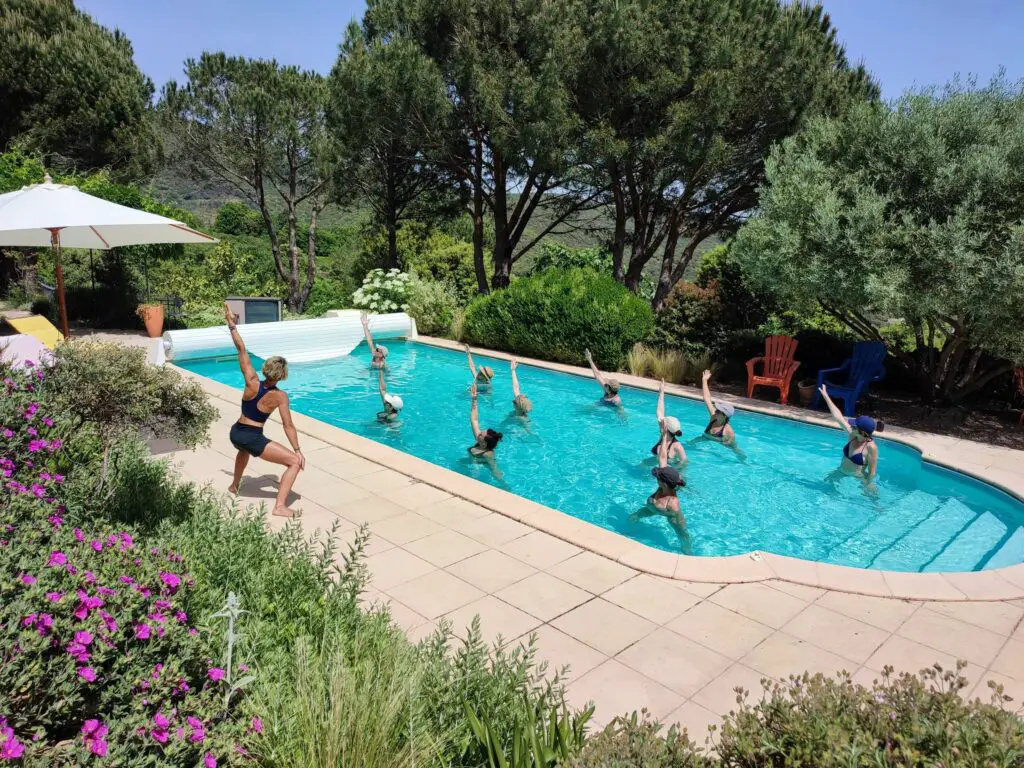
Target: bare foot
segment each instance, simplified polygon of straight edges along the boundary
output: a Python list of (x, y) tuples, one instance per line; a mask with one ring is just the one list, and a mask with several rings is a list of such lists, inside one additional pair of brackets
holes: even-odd
[(229, 493), (233, 495), (237, 495), (239, 486), (239, 484), (231, 484), (228, 489)]
[(276, 507), (273, 511), (272, 515), (293, 519), (301, 516), (301, 511), (294, 510), (288, 507)]

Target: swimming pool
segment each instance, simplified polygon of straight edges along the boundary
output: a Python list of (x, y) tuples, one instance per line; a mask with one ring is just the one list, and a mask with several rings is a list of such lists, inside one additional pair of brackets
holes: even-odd
[[(508, 363), (474, 354), (477, 364), (489, 364), (497, 371), (493, 392), (480, 394), (480, 427), (497, 429), (506, 435), (497, 452), (502, 481), (465, 453), (473, 441), (469, 423), (469, 375), (463, 354), (413, 342), (389, 342), (388, 391), (404, 396), (405, 406), (400, 427), (379, 424), (374, 416), (381, 409), (376, 374), (369, 371), (369, 351), (363, 343), (350, 356), (322, 362), (291, 365), (286, 386), (294, 410), (522, 496), (662, 550), (697, 555), (733, 555), (758, 550), (815, 561), (882, 570), (937, 572), (987, 570), (1024, 562), (1024, 503), (990, 485), (924, 461), (913, 448), (881, 439), (877, 498), (866, 496), (861, 480), (846, 476), (833, 486), (825, 479), (838, 465), (844, 438), (838, 430), (739, 410), (733, 422), (746, 460), (717, 443), (690, 440), (700, 435), (708, 419), (703, 403), (669, 395), (665, 411), (681, 420), (689, 463), (683, 471), (687, 486), (679, 494), (691, 539), (685, 545), (662, 516), (630, 519), (654, 488), (652, 446), (658, 439), (655, 392), (622, 387), (624, 414), (596, 404), (601, 389), (592, 379), (521, 365), (518, 370), (521, 387), (535, 405), (527, 428), (512, 416)], [(236, 388), (244, 385), (235, 357), (178, 362), (181, 367)]]

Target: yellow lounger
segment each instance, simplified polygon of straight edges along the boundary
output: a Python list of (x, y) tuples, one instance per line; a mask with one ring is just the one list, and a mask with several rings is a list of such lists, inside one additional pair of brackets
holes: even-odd
[(5, 320), (20, 333), (31, 335), (37, 339), (49, 349), (53, 349), (57, 343), (63, 340), (62, 334), (44, 316), (35, 315), (27, 317), (9, 319)]

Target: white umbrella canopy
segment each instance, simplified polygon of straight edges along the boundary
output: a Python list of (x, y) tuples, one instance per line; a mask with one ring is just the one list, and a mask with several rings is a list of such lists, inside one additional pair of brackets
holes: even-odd
[(63, 275), (60, 259), (60, 247), (107, 249), (128, 245), (188, 243), (211, 244), (219, 242), (214, 238), (169, 218), (131, 208), (92, 196), (72, 186), (55, 184), (47, 174), (43, 183), (24, 187), (17, 191), (0, 195), (0, 246), (21, 247), (54, 247), (61, 329), (65, 336), (69, 335), (63, 289)]

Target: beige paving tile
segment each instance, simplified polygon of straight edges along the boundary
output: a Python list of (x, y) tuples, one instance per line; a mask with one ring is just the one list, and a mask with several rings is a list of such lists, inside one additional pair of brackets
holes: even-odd
[(465, 520), (483, 517), (494, 513), (485, 508), (461, 498), (454, 497), (419, 508), (419, 513), (445, 526), (454, 527)]
[(608, 660), (570, 684), (567, 694), (572, 706), (582, 706), (590, 700), (596, 705), (595, 724), (606, 724), (619, 715), (631, 713), (645, 706), (654, 718), (663, 719), (683, 703), (682, 697), (651, 679), (615, 660)]
[(893, 632), (919, 608), (919, 603), (888, 598), (883, 598), (832, 591), (828, 591), (815, 603), (819, 606), (833, 610), (876, 627)]
[(787, 633), (839, 655), (859, 666), (865, 662), (889, 637), (890, 633), (839, 613), (817, 605), (810, 605), (782, 628)]
[(442, 570), (435, 570), (421, 577), (405, 582), (386, 590), (392, 597), (428, 619), (435, 619), (484, 596), (483, 593), (475, 587)]
[(367, 475), (382, 470), (382, 465), (368, 460), (337, 448), (329, 448), (308, 458), (308, 465), (315, 466), (343, 479), (351, 479)]
[(433, 486), (423, 483), (415, 482), (411, 484), (380, 492), (381, 496), (392, 502), (411, 510), (415, 510), (446, 499), (451, 498), (451, 494)]
[(500, 638), (504, 644), (540, 626), (540, 620), (491, 595), (486, 595), (447, 614), (447, 618), (452, 622), (453, 631), (463, 639), (475, 616), (479, 616), (482, 636), (486, 642), (493, 644)]
[(484, 551), (486, 546), (455, 531), (442, 531), (406, 544), (405, 548), (409, 551), (439, 567), (445, 567)]
[(400, 548), (393, 548), (384, 552), (373, 555), (366, 559), (366, 564), (369, 570), (372, 586), (379, 590), (386, 591), (399, 584), (422, 576), (435, 570), (435, 566)]
[(1003, 687), (1003, 696), (1009, 696), (1013, 700), (1001, 702), (1001, 706), (1010, 711), (1019, 713), (1024, 711), (1024, 681), (991, 671), (982, 674), (977, 684), (964, 696), (970, 700), (979, 699), (985, 703), (992, 703), (995, 690), (989, 686), (989, 682)]
[(721, 716), (693, 701), (688, 701), (664, 718), (665, 725), (678, 724), (681, 729), (685, 729), (688, 737), (699, 747), (704, 747), (707, 742), (713, 738), (713, 732), (709, 731), (710, 726), (719, 727), (722, 720)]
[(701, 598), (705, 598), (709, 597), (724, 587), (724, 584), (708, 582), (697, 582), (685, 581), (677, 579), (667, 579), (665, 580)]
[(653, 679), (684, 697), (690, 697), (731, 666), (731, 660), (663, 627), (659, 627), (617, 655), (617, 660)]
[(740, 687), (746, 691), (745, 701), (752, 705), (761, 700), (764, 692), (761, 680), (772, 680), (764, 674), (742, 664), (735, 663), (712, 680), (692, 696), (692, 701), (713, 712), (724, 714), (737, 709), (737, 699), (739, 695), (735, 689)]
[(655, 624), (601, 598), (595, 598), (554, 619), (551, 624), (558, 629), (607, 655), (612, 656), (651, 632), (656, 628)]
[(604, 593), (603, 597), (607, 600), (623, 607), (657, 624), (665, 624), (685, 612), (700, 601), (698, 597), (647, 574), (641, 574)]
[(897, 632), (899, 635), (978, 665), (983, 668), (991, 663), (1004, 643), (1002, 636), (935, 612), (931, 610), (925, 605), (903, 624)]
[(551, 567), (548, 572), (557, 577), (595, 594), (600, 594), (637, 575), (636, 571), (607, 558), (588, 551), (584, 551)]
[(487, 550), (446, 567), (449, 572), (489, 593), (494, 593), (537, 572), (535, 569), (518, 560), (496, 550)]
[(389, 600), (385, 603), (389, 612), (393, 624), (394, 624), (407, 633), (422, 625), (427, 622), (426, 618), (399, 602), (394, 600)]
[(416, 481), (407, 475), (388, 468), (378, 468), (377, 471), (348, 478), (348, 481), (357, 486), (378, 494), (384, 494), (412, 484)]
[(863, 666), (850, 676), (853, 683), (858, 684), (867, 689), (872, 690), (876, 681), (881, 681), (882, 677), (881, 673), (866, 666)]
[(535, 531), (498, 547), (502, 551), (538, 569), (545, 570), (581, 552), (580, 548), (542, 532)]
[(1024, 640), (1010, 639), (1000, 651), (991, 666), (993, 671), (1024, 681)]
[(451, 523), (451, 527), (463, 534), (490, 547), (499, 546), (532, 532), (534, 529), (517, 521), (498, 513), (490, 513), (479, 517), (467, 518), (461, 518)]
[(370, 524), (371, 531), (400, 546), (444, 530), (441, 525), (415, 512), (408, 512), (379, 520)]
[(799, 675), (806, 671), (812, 674), (820, 672), (833, 677), (838, 671), (845, 669), (852, 672), (856, 666), (840, 656), (819, 648), (805, 641), (783, 632), (776, 632), (743, 658), (742, 663), (766, 675), (780, 679), (785, 679), (792, 675)]
[(577, 679), (607, 659), (606, 655), (570, 636), (548, 624), (542, 624), (518, 640), (519, 644), (527, 648), (530, 635), (535, 637), (535, 659), (538, 664), (546, 664), (548, 676), (553, 675), (566, 668), (567, 679), (571, 681)]
[(709, 598), (711, 602), (734, 611), (754, 620), (777, 629), (781, 627), (803, 609), (807, 605), (806, 601), (773, 589), (761, 583), (729, 584)]
[(734, 660), (738, 660), (771, 634), (773, 629), (708, 601), (703, 601), (668, 624), (668, 628)]
[(809, 602), (816, 600), (828, 590), (816, 587), (776, 579), (765, 583), (767, 586), (790, 595)]
[(877, 672), (883, 670), (886, 665), (892, 666), (896, 672), (907, 672), (915, 675), (921, 670), (938, 663), (946, 670), (953, 670), (956, 666), (956, 658), (950, 655), (897, 635), (892, 635), (868, 660), (865, 666)]
[(931, 610), (972, 625), (977, 626), (1003, 636), (1009, 636), (1018, 625), (1024, 615), (1024, 608), (1004, 602), (928, 602), (925, 607)]
[[(335, 561), (340, 564), (346, 556), (350, 556), (351, 549), (361, 529), (352, 528), (347, 530), (342, 529), (335, 537), (338, 546)], [(394, 543), (370, 531), (362, 553), (363, 557), (368, 558), (372, 556), (394, 548)]]
[(335, 506), (340, 515), (356, 524), (377, 522), (387, 518), (405, 514), (408, 510), (378, 496), (372, 495), (357, 500)]
[(592, 595), (566, 582), (560, 580), (546, 573), (538, 572), (498, 591), (495, 595), (544, 621), (548, 621), (591, 599)]
[(423, 641), (429, 641), (437, 631), (438, 625), (437, 621), (426, 620), (421, 624), (411, 629), (404, 630), (406, 636), (412, 644), (417, 644)]

